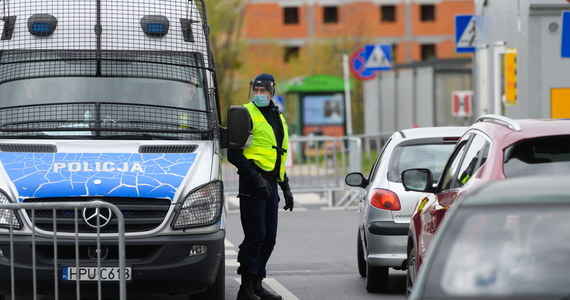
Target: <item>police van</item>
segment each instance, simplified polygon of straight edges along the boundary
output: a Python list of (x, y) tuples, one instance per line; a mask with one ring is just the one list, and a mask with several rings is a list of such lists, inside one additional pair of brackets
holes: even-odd
[[(2, 14), (0, 48), (0, 203), (47, 203), (100, 200), (117, 205), (125, 221), (126, 277), (129, 295), (155, 293), (181, 295), (197, 294), (204, 299), (224, 299), (224, 253), (225, 221), (220, 160), (222, 147), (243, 147), (249, 135), (248, 113), (235, 106), (228, 111), (228, 130), (220, 126), (220, 108), (213, 60), (208, 38), (209, 32), (203, 0), (13, 0), (1, 2)], [(117, 221), (110, 210), (85, 210), (77, 217), (68, 211), (42, 210), (16, 210), (13, 218), (6, 209), (0, 211), (0, 294), (10, 294), (10, 267), (18, 283), (30, 283), (15, 286), (16, 294), (30, 294), (31, 268), (36, 268), (37, 294), (51, 294), (53, 278), (49, 268), (55, 254), (49, 249), (50, 237), (57, 231), (58, 288), (60, 293), (74, 293), (77, 281), (101, 280), (104, 287), (117, 280), (117, 249), (109, 241), (116, 239)], [(47, 237), (36, 242), (33, 266), (29, 254), (31, 232), (36, 232)], [(80, 240), (78, 254), (71, 250), (72, 232), (77, 219)], [(101, 233), (101, 248), (94, 248), (93, 235)], [(102, 258), (100, 267), (93, 264), (94, 251)], [(6, 263), (9, 256), (17, 263), (11, 266)], [(14, 235), (9, 237), (7, 228), (14, 228)], [(8, 245), (8, 240), (14, 241), (12, 250)]]

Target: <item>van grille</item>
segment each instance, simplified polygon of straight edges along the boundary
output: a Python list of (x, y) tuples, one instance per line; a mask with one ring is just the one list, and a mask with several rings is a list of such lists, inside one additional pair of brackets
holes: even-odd
[(39, 144), (0, 144), (0, 151), (5, 152), (17, 152), (40, 153), (53, 153), (57, 152), (57, 148), (55, 145), (47, 144), (43, 145)]
[(197, 147), (196, 145), (143, 145), (139, 147), (139, 152), (142, 153), (191, 153), (195, 151)]
[[(125, 232), (142, 232), (152, 230), (158, 227), (164, 220), (172, 202), (167, 199), (137, 198), (117, 197), (55, 197), (53, 198), (32, 198), (24, 200), (24, 203), (53, 202), (68, 202), (100, 200), (116, 205), (122, 212), (125, 222)], [(48, 231), (54, 231), (53, 220), (53, 209), (36, 209), (33, 218), (31, 210), (26, 210), (27, 217), (35, 223), (37, 228)], [(75, 232), (75, 210), (56, 210), (56, 232)], [(77, 210), (78, 227), (79, 233), (96, 233), (97, 229), (92, 227), (85, 223), (82, 210)], [(110, 223), (100, 229), (100, 233), (114, 233), (118, 232), (117, 218), (112, 218)]]

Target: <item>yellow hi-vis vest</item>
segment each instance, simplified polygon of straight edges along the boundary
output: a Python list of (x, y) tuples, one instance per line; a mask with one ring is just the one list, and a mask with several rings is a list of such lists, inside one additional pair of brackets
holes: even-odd
[[(270, 171), (274, 170), (278, 155), (281, 155), (281, 160), (279, 168), (279, 176), (278, 181), (281, 182), (284, 180), (285, 168), (288, 146), (288, 128), (283, 115), (280, 115), (280, 119), (282, 123), (284, 134), (282, 145), (277, 145), (276, 138), (273, 129), (261, 112), (252, 102), (243, 105), (249, 110), (253, 125), (252, 131), (253, 135), (253, 139), (251, 145), (243, 150), (243, 153), (246, 158), (253, 161), (260, 169), (270, 172)], [(279, 149), (283, 149), (285, 151), (280, 151)]]

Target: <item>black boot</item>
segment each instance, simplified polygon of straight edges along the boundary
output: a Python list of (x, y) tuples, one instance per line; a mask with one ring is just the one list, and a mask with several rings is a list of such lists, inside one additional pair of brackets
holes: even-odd
[(280, 295), (274, 294), (263, 288), (262, 283), (263, 278), (255, 276), (253, 284), (253, 289), (256, 295), (260, 297), (260, 299), (265, 300), (281, 300), (282, 298)]
[(260, 299), (256, 294), (254, 291), (253, 287), (254, 283), (255, 280), (253, 275), (246, 274), (242, 274), (241, 279), (241, 283), (239, 291), (238, 290), (237, 300), (260, 300)]

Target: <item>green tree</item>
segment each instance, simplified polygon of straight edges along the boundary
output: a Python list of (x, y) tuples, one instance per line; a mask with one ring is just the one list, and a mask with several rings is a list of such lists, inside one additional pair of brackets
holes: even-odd
[(236, 72), (242, 64), (240, 53), (243, 49), (244, 44), (241, 38), (241, 33), (245, 4), (245, 0), (209, 0), (205, 1), (208, 14), (208, 21), (210, 28), (210, 41), (215, 60), (220, 100), (222, 108), (226, 107), (231, 104), (230, 98), (234, 95), (236, 90), (235, 77)]

